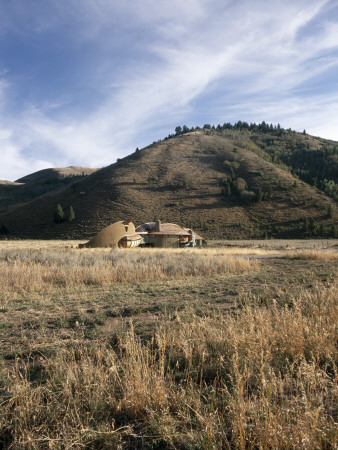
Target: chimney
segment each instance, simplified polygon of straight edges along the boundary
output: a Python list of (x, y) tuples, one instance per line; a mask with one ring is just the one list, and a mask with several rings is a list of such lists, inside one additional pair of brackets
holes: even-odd
[(161, 222), (162, 221), (158, 220), (155, 222), (155, 230), (156, 232), (160, 232), (161, 230)]

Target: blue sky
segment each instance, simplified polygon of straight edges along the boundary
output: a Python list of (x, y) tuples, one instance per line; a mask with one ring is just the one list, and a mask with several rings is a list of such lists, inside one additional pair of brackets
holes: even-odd
[(13, 180), (42, 168), (74, 165), (102, 167), (173, 132), (177, 124), (191, 126), (241, 120), (251, 122), (267, 121), (338, 141), (338, 0), (139, 0), (0, 0), (0, 179)]

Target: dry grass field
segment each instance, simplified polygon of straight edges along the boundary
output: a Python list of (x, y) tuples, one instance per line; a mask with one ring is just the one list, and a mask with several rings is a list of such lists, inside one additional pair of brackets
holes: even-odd
[(0, 448), (20, 449), (114, 448), (119, 449), (216, 449), (221, 448), (258, 449), (337, 449), (337, 325), (338, 321), (337, 304), (337, 241), (302, 241), (216, 242), (204, 249), (137, 249), (123, 250), (74, 248), (79, 241), (2, 241), (0, 245)]

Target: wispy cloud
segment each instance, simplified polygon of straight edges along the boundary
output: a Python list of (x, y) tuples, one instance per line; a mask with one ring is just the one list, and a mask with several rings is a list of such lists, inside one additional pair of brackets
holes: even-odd
[[(42, 167), (74, 164), (96, 166), (105, 165), (128, 153), (161, 137), (179, 123), (202, 124), (210, 118), (217, 122), (232, 120), (272, 121), (290, 127), (337, 139), (335, 98), (338, 94), (338, 87), (328, 96), (318, 91), (321, 76), (336, 68), (338, 49), (338, 28), (329, 12), (335, 2), (312, 0), (284, 1), (283, 6), (277, 1), (238, 2), (215, 0), (164, 1), (147, 0), (136, 5), (129, 0), (117, 3), (104, 0), (83, 0), (80, 5), (74, 0), (56, 2), (46, 1), (42, 10), (36, 11), (21, 0), (15, 3), (20, 9), (5, 8), (2, 34), (5, 39), (15, 37), (40, 62), (34, 70), (34, 76), (27, 77), (24, 68), (4, 59), (0, 64), (3, 73), (0, 85), (0, 148), (7, 153), (1, 165), (0, 178), (14, 179)], [(12, 93), (16, 90), (22, 94), (20, 100)], [(60, 70), (48, 70), (47, 64)]]

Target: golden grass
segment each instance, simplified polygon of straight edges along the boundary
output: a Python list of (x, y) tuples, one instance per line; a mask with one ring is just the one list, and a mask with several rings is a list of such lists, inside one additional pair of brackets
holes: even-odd
[(278, 251), (304, 250), (327, 249), (338, 245), (338, 239), (256, 239), (248, 240), (242, 239), (229, 240), (223, 239), (225, 240), (212, 240), (208, 241), (208, 246), (213, 247), (237, 247), (248, 251), (255, 249)]
[(223, 250), (207, 249), (178, 249), (174, 250), (166, 249), (161, 250), (149, 249), (127, 249), (115, 250), (101, 249), (87, 250), (69, 249), (41, 250), (23, 248), (18, 250), (0, 250), (0, 277), (2, 281), (2, 290), (0, 296), (4, 302), (8, 301), (27, 292), (37, 292), (52, 289), (56, 286), (67, 287), (71, 289), (80, 284), (107, 285), (116, 282), (130, 282), (160, 279), (181, 278), (193, 276), (212, 276), (224, 273), (236, 273), (257, 270), (258, 262), (239, 257), (237, 258), (227, 255)]
[[(325, 239), (277, 239), (259, 240), (255, 239), (253, 240), (208, 240), (208, 251), (212, 248), (221, 248), (225, 251), (231, 253), (235, 251), (250, 254), (255, 251), (260, 252), (274, 252), (282, 250), (302, 250), (307, 249), (311, 250), (320, 249), (326, 249), (338, 244), (338, 239), (332, 239), (329, 240)], [(79, 244), (87, 242), (83, 240), (27, 240), (0, 240), (0, 249), (53, 249), (76, 248)], [(199, 251), (202, 249), (195, 249)]]
[(24, 240), (0, 240), (0, 249), (14, 249), (18, 250), (27, 249), (49, 249), (47, 250), (56, 249), (62, 249), (68, 247), (75, 247), (79, 244), (87, 241), (81, 240), (32, 240), (26, 239)]
[(211, 253), (212, 248), (217, 249), (218, 252), (223, 254), (232, 255), (241, 255), (245, 256), (256, 255), (274, 255), (280, 253), (281, 253), (281, 249), (270, 249), (266, 248), (250, 247), (246, 247), (235, 246), (231, 247), (226, 247), (218, 248), (213, 247), (209, 248)]
[[(31, 246), (0, 248), (1, 313), (18, 322), (9, 330), (11, 334), (6, 341), (9, 356), (18, 355), (14, 360), (0, 359), (0, 447), (18, 449), (63, 448), (144, 448), (211, 449), (222, 448), (255, 449), (335, 449), (337, 444), (338, 356), (336, 343), (338, 316), (338, 288), (333, 276), (307, 290), (301, 283), (295, 290), (288, 281), (277, 290), (262, 289), (256, 296), (250, 293), (250, 283), (245, 291), (239, 289), (232, 309), (202, 314), (202, 309), (190, 307), (171, 315), (158, 316), (151, 337), (141, 339), (137, 334), (137, 323), (121, 321), (122, 332), (91, 335), (75, 314), (80, 303), (90, 290), (110, 294), (104, 306), (114, 307), (113, 293), (118, 282), (122, 290), (137, 283), (141, 292), (140, 298), (145, 297), (157, 278), (177, 288), (193, 280), (195, 290), (189, 296), (191, 306), (199, 290), (198, 281), (223, 275), (217, 288), (223, 293), (223, 284), (238, 274), (233, 287), (241, 280), (262, 283), (265, 266), (256, 260), (233, 256), (225, 248), (179, 249), (134, 249), (126, 250), (65, 248), (57, 242), (48, 248)], [(51, 318), (65, 320), (74, 316), (74, 328), (49, 328)], [(319, 263), (313, 255), (306, 264), (308, 268), (319, 267), (322, 281), (322, 268), (335, 265)], [(63, 312), (65, 292), (74, 298), (68, 310)], [(41, 321), (36, 329), (28, 328), (33, 313)], [(297, 262), (285, 259), (277, 262), (291, 269)], [(90, 298), (81, 308), (96, 308), (94, 293), (92, 304)], [(274, 282), (280, 271), (282, 279), (282, 265), (270, 276)], [(301, 280), (313, 281), (304, 276), (310, 272), (300, 272)], [(128, 307), (127, 296), (121, 296), (122, 305)], [(151, 296), (151, 305), (161, 299)], [(244, 249), (231, 248), (236, 255)], [(22, 298), (26, 309), (20, 310)], [(329, 255), (330, 251), (313, 253)], [(306, 262), (300, 261), (301, 270)], [(4, 327), (2, 337), (8, 332)]]
[(338, 250), (333, 249), (329, 250), (300, 250), (288, 252), (286, 254), (287, 257), (293, 259), (318, 260), (316, 261), (338, 261)]
[[(135, 334), (132, 327), (118, 342), (85, 345), (77, 342), (61, 345), (53, 357), (28, 358), (26, 363), (17, 363), (4, 380), (4, 399), (0, 413), (0, 442), (13, 448), (150, 448), (229, 448), (334, 449), (337, 443), (336, 411), (337, 401), (337, 350), (335, 345), (338, 289), (334, 285), (325, 289), (319, 288), (312, 294), (304, 290), (290, 300), (291, 308), (280, 308), (276, 305), (270, 308), (246, 307), (234, 314), (216, 314), (200, 317), (188, 310), (166, 320), (156, 329), (151, 340), (143, 343)], [(248, 294), (242, 303), (259, 302)]]

